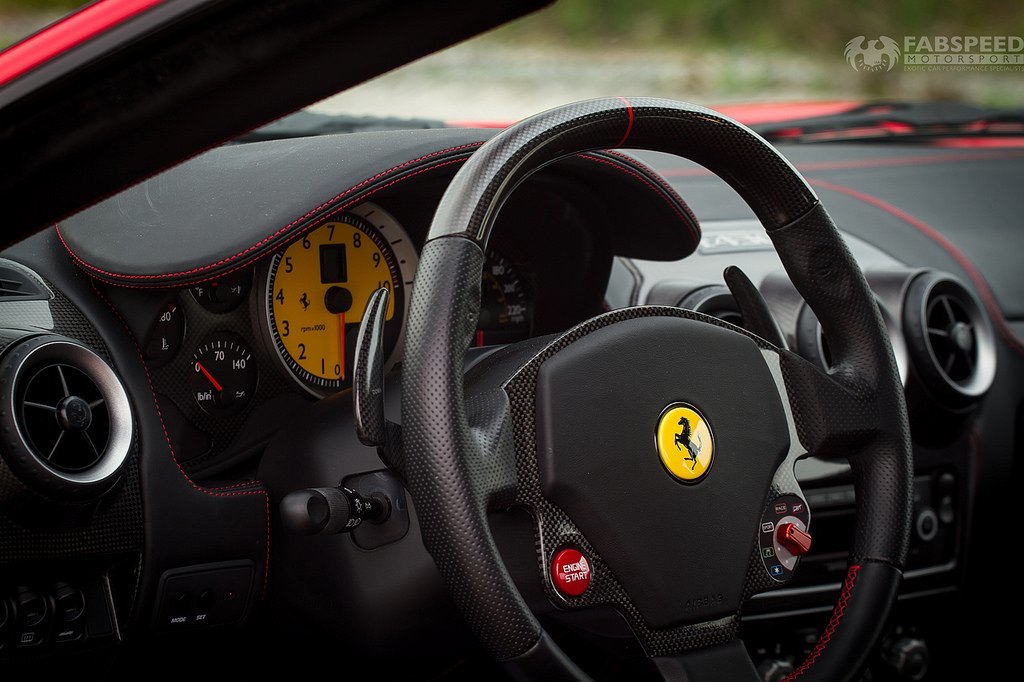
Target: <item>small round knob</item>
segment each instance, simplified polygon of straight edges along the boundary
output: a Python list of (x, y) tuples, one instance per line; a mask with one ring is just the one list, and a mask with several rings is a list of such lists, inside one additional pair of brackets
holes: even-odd
[(79, 396), (71, 395), (62, 399), (56, 407), (57, 419), (60, 426), (64, 431), (77, 432), (85, 431), (92, 424), (92, 411), (88, 402)]
[(70, 623), (75, 621), (81, 616), (85, 609), (85, 597), (81, 590), (67, 583), (57, 583), (54, 587), (53, 593), (57, 615), (66, 623)]
[(916, 638), (904, 637), (897, 640), (883, 652), (883, 657), (901, 677), (911, 680), (920, 680), (924, 678), (928, 671), (930, 660), (929, 650), (925, 642)]
[(42, 623), (48, 617), (48, 610), (46, 598), (38, 592), (28, 587), (18, 587), (15, 598), (17, 615), (23, 627), (34, 627)]

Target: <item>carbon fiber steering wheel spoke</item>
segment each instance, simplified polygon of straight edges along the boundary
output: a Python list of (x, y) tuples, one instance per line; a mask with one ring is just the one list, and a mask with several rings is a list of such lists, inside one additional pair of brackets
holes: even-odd
[[(902, 385), (874, 297), (826, 211), (800, 174), (769, 144), (745, 127), (709, 109), (667, 100), (604, 98), (556, 108), (509, 127), (484, 144), (457, 173), (439, 204), (419, 264), (409, 317), (403, 374), (402, 441), (407, 484), (416, 504), (423, 537), (459, 609), (485, 648), (519, 679), (586, 679), (543, 629), (508, 575), (487, 520), (488, 510), (516, 504), (530, 509), (536, 523), (539, 570), (546, 596), (557, 609), (610, 604), (622, 613), (663, 677), (751, 679), (749, 662), (735, 638), (743, 600), (789, 571), (785, 555), (765, 543), (769, 530), (795, 552), (806, 546), (809, 517), (792, 470), (796, 458), (808, 453), (849, 456), (859, 505), (848, 579), (823, 640), (797, 672), (800, 679), (842, 680), (855, 678), (880, 634), (898, 586), (909, 540), (912, 467), (909, 434)], [(512, 191), (531, 173), (572, 153), (624, 147), (679, 154), (717, 173), (743, 197), (767, 230), (795, 286), (817, 315), (829, 340), (835, 367), (828, 376), (759, 338), (679, 309), (629, 308), (600, 315), (553, 339), (542, 340), (518, 371), (497, 385), (498, 373), (464, 371), (464, 360), (477, 324), (484, 256), (496, 216)], [(696, 221), (683, 211), (684, 230), (698, 235)]]

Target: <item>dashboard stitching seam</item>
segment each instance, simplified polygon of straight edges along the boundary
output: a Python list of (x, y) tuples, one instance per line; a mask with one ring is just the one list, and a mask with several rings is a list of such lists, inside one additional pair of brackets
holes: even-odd
[[(580, 158), (609, 166), (633, 177), (663, 198), (670, 207), (686, 225), (692, 239), (694, 248), (699, 242), (699, 234), (695, 228), (697, 221), (683, 200), (677, 196), (667, 195), (663, 188), (657, 187), (637, 172), (613, 161), (588, 154), (578, 154)], [(679, 204), (685, 207), (685, 210), (681, 209)], [(614, 152), (606, 152), (610, 155)], [(617, 155), (626, 158), (625, 155)]]
[[(825, 172), (853, 170), (875, 170), (908, 166), (914, 166), (949, 163), (969, 163), (979, 161), (1010, 161), (1024, 158), (1024, 153), (1014, 152), (984, 152), (980, 153), (948, 154), (925, 157), (891, 157), (842, 161), (806, 162), (793, 164), (796, 169), (802, 173), (813, 172)], [(702, 167), (694, 168), (677, 167), (679, 168), (667, 168), (660, 171), (666, 178), (695, 178), (714, 177), (714, 173)]]
[[(417, 175), (455, 163), (463, 163), (467, 158), (456, 158), (430, 165), (400, 176), (326, 212), (295, 233), (297, 237), (312, 231), (322, 225), (324, 221), (351, 207), (364, 201), (372, 195), (393, 185)], [(89, 272), (91, 276), (114, 285), (129, 288), (153, 288), (171, 286), (182, 286), (177, 282), (157, 281), (147, 285), (130, 284), (115, 278), (122, 277), (153, 277), (148, 275), (118, 275), (99, 270), (109, 276), (101, 275), (94, 271)], [(188, 280), (187, 284), (195, 284), (223, 277), (251, 265), (251, 260), (247, 260), (228, 269), (205, 278)], [(65, 247), (69, 252), (75, 262), (90, 270), (94, 268), (80, 259), (77, 255), (70, 251), (70, 247), (65, 243)], [(262, 253), (255, 256), (254, 260), (262, 257)], [(214, 266), (202, 266), (206, 269)], [(58, 238), (62, 237), (58, 231)], [(261, 240), (261, 244), (267, 240)], [(159, 275), (163, 277), (170, 275)]]
[(946, 251), (967, 273), (982, 297), (986, 308), (1000, 334), (1013, 351), (1024, 355), (1024, 344), (1009, 327), (989, 285), (971, 260), (954, 244), (944, 235), (927, 223), (898, 207), (870, 194), (842, 185), (810, 177), (805, 177), (810, 185), (833, 191), (855, 199), (886, 212), (912, 227)]
[[(74, 252), (61, 234), (59, 223), (55, 225), (60, 241), (76, 261), (86, 268), (99, 274), (121, 279), (141, 279), (146, 280), (167, 279), (179, 276), (199, 273), (245, 256), (268, 242), (272, 241), (282, 234), (326, 208), (336, 201), (388, 175), (429, 159), (473, 147), (479, 147), (483, 142), (474, 142), (433, 152), (380, 172), (350, 187), (326, 201), (240, 252), (203, 266), (173, 273), (132, 275), (113, 273), (87, 263)], [(423, 167), (420, 172), (429, 168), (436, 168), (446, 164), (441, 164)], [(392, 184), (390, 183), (374, 189), (375, 192)], [(392, 182), (404, 179), (412, 175), (406, 175)]]
[[(238, 254), (192, 270), (158, 275), (129, 275), (113, 273), (91, 265), (75, 253), (61, 233), (59, 224), (55, 225), (58, 238), (75, 263), (87, 270), (96, 278), (120, 286), (131, 288), (146, 288), (172, 284), (163, 280), (176, 276), (192, 274), (213, 268), (242, 256), (260, 247), (328, 206), (339, 198), (351, 193), (384, 176), (430, 157), (481, 145), (483, 143), (471, 143), (439, 151), (410, 161), (377, 174), (346, 190)], [(604, 151), (599, 153), (619, 157), (628, 168), (613, 161), (586, 154), (577, 154), (580, 158), (607, 165), (636, 179), (661, 197), (687, 226), (695, 246), (699, 241), (699, 223), (689, 207), (670, 186), (658, 179), (653, 171), (627, 155), (611, 151)], [(329, 218), (374, 194), (393, 185), (422, 173), (456, 163), (465, 162), (465, 158), (456, 158), (426, 165), (413, 172), (401, 176), (373, 189), (366, 194), (343, 204), (318, 217), (316, 221), (296, 233), (296, 237), (317, 227), (321, 221)], [(228, 275), (248, 265), (247, 261), (208, 278), (188, 281), (193, 284)], [(146, 285), (134, 285), (126, 283), (124, 279), (143, 279), (152, 280), (161, 279)], [(646, 178), (637, 171), (642, 171), (648, 174)]]
[[(97, 296), (114, 314), (121, 324), (132, 343), (143, 369), (157, 415), (172, 461), (189, 486), (198, 492), (215, 497), (235, 497), (263, 495), (265, 503), (266, 525), (266, 543), (265, 566), (261, 598), (266, 598), (269, 579), (269, 574), (271, 543), (271, 518), (269, 493), (259, 481), (255, 481), (215, 488), (206, 488), (195, 483), (182, 467), (178, 461), (167, 431), (158, 399), (140, 347), (133, 333), (121, 314), (107, 297), (91, 282), (93, 290)], [(258, 486), (253, 489), (228, 492), (221, 491), (244, 486), (244, 485)]]
[(691, 223), (695, 228), (695, 240), (700, 241), (699, 221), (690, 207), (678, 192), (661, 173), (652, 169), (639, 159), (623, 152), (615, 150), (607, 150), (598, 154), (616, 157), (629, 166), (645, 174), (656, 183), (663, 193), (679, 204), (684, 210)]

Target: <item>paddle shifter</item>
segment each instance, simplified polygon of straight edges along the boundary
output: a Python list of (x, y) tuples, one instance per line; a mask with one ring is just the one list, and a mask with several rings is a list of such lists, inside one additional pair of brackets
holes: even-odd
[[(394, 469), (400, 461), (400, 426), (385, 419), (384, 411), (384, 325), (390, 291), (382, 287), (371, 294), (361, 322), (356, 345), (353, 373), (353, 405), (357, 435), (363, 444), (377, 447), (380, 456)], [(391, 517), (394, 503), (398, 517), (405, 517), (405, 502), (400, 483), (391, 484), (375, 479), (376, 492), (364, 495), (346, 486), (301, 489), (287, 494), (280, 504), (282, 523), (290, 532), (300, 535), (334, 534), (354, 531), (364, 521), (382, 525)], [(385, 474), (377, 473), (377, 478), (387, 478)], [(400, 537), (407, 525), (407, 519), (401, 530)]]

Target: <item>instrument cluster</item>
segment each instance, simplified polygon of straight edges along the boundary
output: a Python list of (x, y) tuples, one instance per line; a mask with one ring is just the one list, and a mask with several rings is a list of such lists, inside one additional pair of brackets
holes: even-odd
[[(179, 382), (181, 364), (187, 366), (187, 391), (192, 405), (178, 405), (186, 415), (197, 415), (199, 421), (242, 414), (251, 403), (267, 373), (283, 375), (308, 394), (320, 398), (351, 388), (356, 339), (369, 296), (380, 287), (390, 291), (385, 330), (386, 370), (401, 362), (405, 326), (418, 260), (417, 246), (401, 223), (381, 205), (365, 203), (300, 236), (265, 262), (168, 295), (147, 324), (143, 346), (149, 367), (158, 378)], [(533, 331), (533, 292), (515, 264), (499, 251), (490, 251), (483, 272), (480, 322), (473, 341), (476, 346), (508, 344), (528, 338)], [(190, 317), (201, 318), (199, 335), (192, 329)]]

